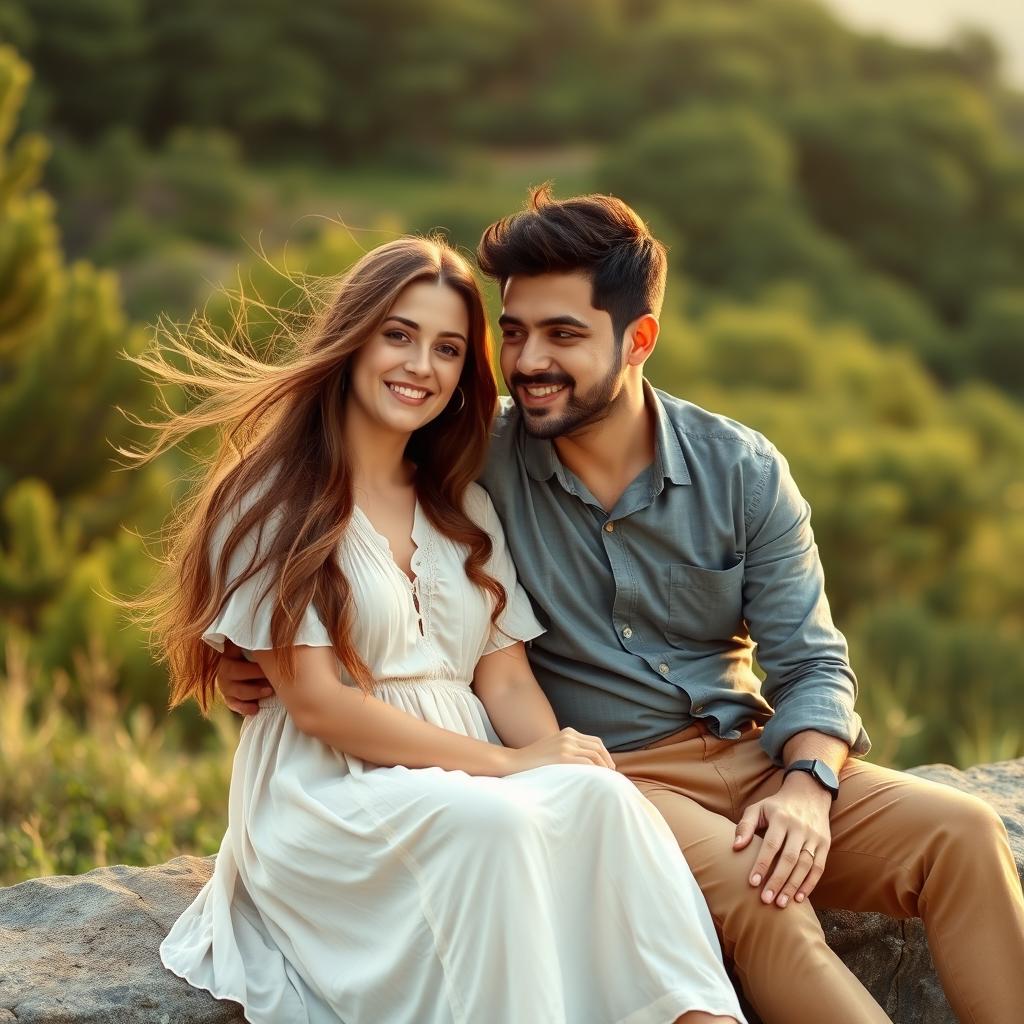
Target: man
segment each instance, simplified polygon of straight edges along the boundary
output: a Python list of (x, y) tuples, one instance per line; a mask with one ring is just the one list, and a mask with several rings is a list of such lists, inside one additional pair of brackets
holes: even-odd
[[(484, 482), (499, 511), (519, 573), (548, 632), (532, 643), (529, 659), (562, 724), (602, 737), (617, 763), (665, 816), (700, 884), (745, 994), (766, 1024), (863, 1024), (888, 1018), (828, 947), (811, 905), (922, 917), (946, 992), (960, 1020), (996, 1024), (1018, 1020), (1024, 1001), (1024, 901), (1003, 825), (987, 804), (951, 789), (857, 760), (870, 746), (854, 708), (856, 685), (844, 639), (832, 623), (809, 514), (781, 454), (758, 432), (651, 388), (642, 371), (657, 341), (666, 270), (665, 251), (630, 207), (611, 197), (589, 196), (559, 202), (539, 188), (526, 209), (487, 228), (478, 251), (480, 266), (502, 286), (501, 367), (512, 398), (498, 420)], [(220, 684), (231, 706), (245, 711), (247, 667), (225, 659)], [(761, 685), (751, 669), (754, 645), (766, 678)]]

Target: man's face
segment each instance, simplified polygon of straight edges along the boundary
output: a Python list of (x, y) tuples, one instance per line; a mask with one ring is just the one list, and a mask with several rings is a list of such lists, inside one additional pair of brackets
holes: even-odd
[(616, 346), (611, 316), (591, 305), (592, 287), (589, 277), (582, 273), (552, 273), (533, 276), (511, 276), (503, 293), (503, 311), (499, 321), (501, 332), (500, 364), (507, 388), (521, 412), (526, 430), (535, 437), (550, 438), (571, 434), (607, 416), (621, 392), (624, 372), (622, 355)]

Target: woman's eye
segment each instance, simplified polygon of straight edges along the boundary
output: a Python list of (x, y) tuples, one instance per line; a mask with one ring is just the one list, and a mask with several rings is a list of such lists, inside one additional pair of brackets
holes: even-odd
[(448, 344), (442, 344), (438, 349), (443, 355), (453, 358), (458, 357), (460, 353), (459, 349), (456, 346)]
[(408, 340), (408, 336), (403, 332), (399, 330), (392, 330), (385, 332), (385, 337), (392, 340), (400, 341), (404, 341)]

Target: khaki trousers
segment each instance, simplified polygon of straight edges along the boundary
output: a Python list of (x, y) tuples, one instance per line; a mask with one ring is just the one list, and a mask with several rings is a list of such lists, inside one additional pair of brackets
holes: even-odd
[[(922, 917), (931, 953), (946, 994), (962, 1024), (1018, 1024), (1024, 1020), (1024, 898), (1004, 827), (998, 815), (983, 801), (943, 785), (850, 758), (840, 774), (840, 795), (830, 810), (832, 842), (826, 869), (811, 897), (814, 907), (883, 912), (897, 918)], [(658, 807), (673, 831), (707, 901), (724, 948), (748, 1000), (766, 1024), (868, 1024), (890, 1020), (865, 989), (828, 946), (811, 904), (792, 901), (785, 909), (763, 904), (748, 880), (761, 843), (757, 836), (742, 852), (732, 850), (736, 824), (745, 807), (778, 791), (783, 777), (758, 744), (762, 728), (750, 725), (739, 740), (721, 740), (699, 723), (640, 750), (612, 754), (618, 768)]]

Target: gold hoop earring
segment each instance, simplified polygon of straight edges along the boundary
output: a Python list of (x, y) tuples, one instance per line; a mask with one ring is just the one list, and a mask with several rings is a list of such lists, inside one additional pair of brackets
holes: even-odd
[(460, 406), (454, 411), (453, 415), (457, 415), (461, 413), (465, 407), (465, 396), (461, 386), (458, 386), (456, 390), (458, 391), (460, 400)]

